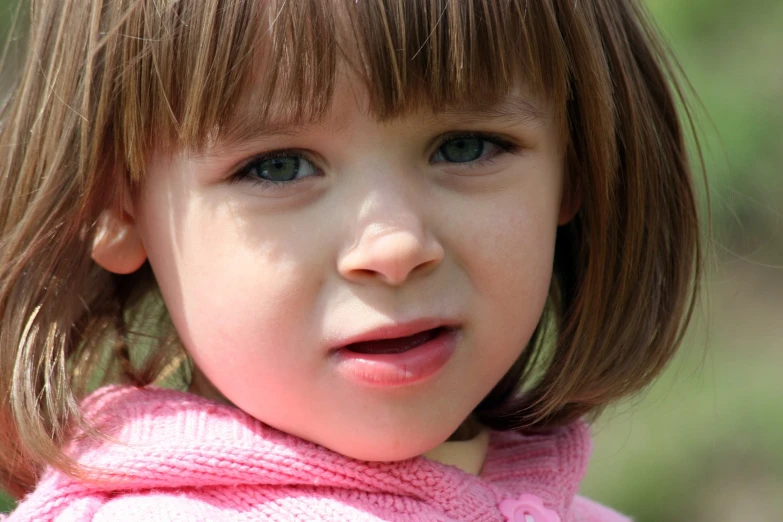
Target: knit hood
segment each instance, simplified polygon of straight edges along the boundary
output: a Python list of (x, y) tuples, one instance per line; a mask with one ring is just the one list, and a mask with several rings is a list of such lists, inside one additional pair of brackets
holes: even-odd
[[(128, 492), (257, 486), (263, 490), (295, 488), (299, 491), (323, 491), (335, 496), (369, 497), (399, 498), (425, 506), (437, 506), (445, 520), (477, 520), (470, 514), (497, 512), (498, 502), (525, 494), (536, 495), (564, 521), (571, 520), (570, 508), (586, 466), (590, 450), (589, 429), (581, 422), (555, 430), (551, 434), (530, 436), (507, 432), (491, 432), (489, 449), (481, 474), (476, 476), (422, 457), (394, 462), (367, 462), (355, 460), (269, 427), (238, 409), (190, 394), (156, 388), (109, 387), (98, 391), (83, 403), (85, 416), (106, 438), (79, 434), (67, 451), (89, 470), (90, 481), (77, 480), (51, 469), (42, 479), (43, 489), (66, 495), (97, 495), (114, 497)], [(58, 501), (50, 497), (44, 501), (50, 504)], [(502, 517), (481, 518), (498, 521)], [(37, 504), (32, 496), (27, 503)]]

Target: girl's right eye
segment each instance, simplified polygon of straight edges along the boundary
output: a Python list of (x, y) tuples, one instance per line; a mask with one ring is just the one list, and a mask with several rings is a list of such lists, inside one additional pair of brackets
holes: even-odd
[(318, 174), (318, 169), (307, 159), (301, 153), (289, 151), (280, 151), (259, 156), (251, 160), (232, 175), (232, 181), (241, 181), (246, 180), (264, 185), (285, 185)]

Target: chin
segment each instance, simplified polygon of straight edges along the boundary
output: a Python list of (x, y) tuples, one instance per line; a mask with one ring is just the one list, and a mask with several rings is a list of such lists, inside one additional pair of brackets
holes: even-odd
[(421, 449), (417, 448), (396, 448), (391, 450), (383, 448), (373, 447), (365, 451), (355, 448), (351, 448), (346, 451), (340, 451), (335, 449), (336, 452), (348, 457), (359, 460), (373, 462), (390, 462), (401, 461), (417, 457), (427, 452), (430, 448)]
[(401, 461), (420, 456), (446, 441), (450, 433), (426, 436), (407, 432), (404, 441), (398, 438), (385, 436), (376, 437), (369, 440), (360, 440), (356, 438), (332, 445), (322, 444), (333, 451), (354, 459), (373, 462), (386, 462)]

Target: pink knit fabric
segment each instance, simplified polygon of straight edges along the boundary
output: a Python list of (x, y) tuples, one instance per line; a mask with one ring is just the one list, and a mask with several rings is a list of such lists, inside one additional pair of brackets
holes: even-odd
[(524, 436), (513, 433), (492, 432), (489, 452), (481, 475), (477, 477), (421, 457), (399, 462), (375, 463), (354, 460), (266, 426), (237, 409), (217, 404), (190, 394), (154, 388), (109, 387), (95, 393), (84, 403), (86, 417), (113, 440), (98, 440), (82, 435), (67, 449), (79, 462), (93, 470), (89, 481), (77, 480), (54, 470), (47, 470), (37, 487), (4, 522), (57, 520), (62, 521), (198, 520), (355, 521), (504, 521), (498, 504), (509, 499), (539, 497), (546, 509), (557, 513), (562, 522), (623, 522), (629, 519), (575, 495), (586, 466), (590, 450), (588, 428), (580, 422), (545, 436)]

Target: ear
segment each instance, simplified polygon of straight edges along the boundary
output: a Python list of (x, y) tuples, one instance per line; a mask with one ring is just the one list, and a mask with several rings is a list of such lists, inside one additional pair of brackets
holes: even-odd
[(582, 198), (578, 183), (574, 181), (572, 176), (565, 176), (565, 185), (562, 192), (560, 211), (558, 219), (558, 226), (564, 225), (570, 222), (581, 208)]
[(139, 269), (146, 260), (147, 255), (133, 217), (123, 209), (104, 209), (98, 220), (92, 247), (92, 259), (99, 265), (109, 271), (118, 274), (129, 274)]

